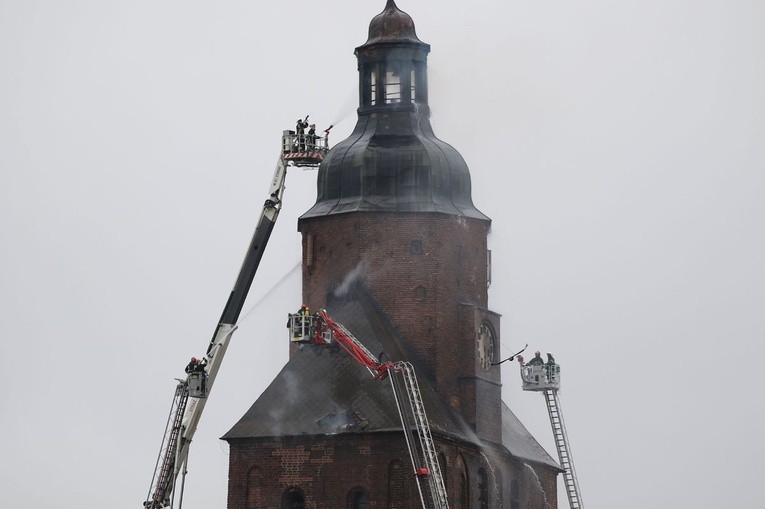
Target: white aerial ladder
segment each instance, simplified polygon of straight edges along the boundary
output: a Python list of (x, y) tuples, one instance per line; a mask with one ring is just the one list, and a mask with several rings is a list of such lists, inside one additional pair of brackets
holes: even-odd
[[(182, 506), (183, 484), (176, 490), (176, 480), (181, 472), (185, 475), (190, 445), (231, 338), (237, 327), (237, 322), (256, 272), (281, 208), (288, 165), (310, 168), (317, 168), (328, 151), (327, 139), (330, 128), (324, 131), (327, 136), (319, 138), (311, 125), (311, 130), (306, 134), (302, 128), (283, 132), (281, 150), (263, 209), (233, 288), (229, 296), (217, 326), (203, 358), (199, 360), (193, 359), (187, 368), (188, 378), (179, 381), (175, 393), (147, 498), (143, 504), (146, 509), (160, 509), (166, 507), (174, 507), (176, 491), (180, 492), (178, 504)], [(301, 122), (308, 127), (307, 118)]]
[(298, 313), (289, 315), (290, 341), (320, 345), (337, 343), (356, 361), (366, 367), (376, 380), (382, 380), (389, 377), (416, 480), (420, 498), (423, 509), (448, 509), (447, 495), (427, 417), (413, 366), (407, 361), (381, 362), (346, 328), (333, 320), (324, 309), (313, 315), (308, 313), (307, 308), (302, 308)]
[(581, 494), (575, 470), (569, 442), (557, 393), (560, 388), (560, 367), (554, 360), (552, 356), (548, 354), (549, 361), (545, 364), (537, 352), (537, 357), (527, 364), (523, 364), (522, 357), (519, 357), (523, 390), (540, 392), (544, 394), (560, 464), (563, 469), (564, 482), (567, 495), (569, 501), (570, 509), (583, 509)]

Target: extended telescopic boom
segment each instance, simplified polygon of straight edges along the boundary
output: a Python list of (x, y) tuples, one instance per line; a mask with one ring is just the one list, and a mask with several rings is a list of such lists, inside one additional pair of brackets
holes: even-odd
[(317, 168), (328, 151), (327, 139), (316, 136), (310, 130), (307, 135), (301, 132), (284, 131), (282, 137), (282, 148), (262, 211), (233, 288), (228, 298), (203, 359), (193, 361), (187, 368), (188, 378), (180, 381), (177, 387), (148, 495), (144, 505), (145, 509), (159, 509), (173, 505), (176, 479), (187, 462), (190, 445), (221, 364), (259, 265), (282, 206), (282, 199), (285, 188), (287, 164), (308, 168)]
[[(280, 155), (270, 186), (269, 193), (233, 288), (229, 296), (218, 324), (210, 341), (204, 358), (199, 364), (204, 370), (205, 383), (204, 396), (208, 395), (212, 388), (245, 301), (282, 205), (282, 196), (285, 188), (286, 166), (284, 158)], [(189, 447), (207, 401), (206, 397), (189, 397), (187, 392), (179, 396), (180, 404), (175, 404), (176, 412), (175, 425), (168, 436), (169, 442), (163, 446), (162, 456), (158, 462), (148, 499), (143, 505), (148, 509), (158, 509), (171, 505), (175, 482), (188, 457)]]

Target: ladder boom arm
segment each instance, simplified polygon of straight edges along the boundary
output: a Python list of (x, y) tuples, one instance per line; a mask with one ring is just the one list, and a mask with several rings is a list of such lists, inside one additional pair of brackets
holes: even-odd
[[(286, 164), (280, 156), (269, 189), (269, 195), (264, 204), (258, 224), (254, 232), (233, 288), (224, 308), (218, 325), (209, 344), (205, 357), (206, 364), (205, 369), (207, 376), (207, 393), (211, 390), (225, 354), (230, 340), (236, 328), (236, 324), (257, 270), (281, 208), (286, 176)], [(188, 449), (202, 414), (207, 398), (193, 398), (189, 404), (184, 419), (181, 449), (175, 469), (176, 477), (188, 455)]]
[(343, 326), (331, 319), (325, 310), (321, 310), (318, 314), (320, 319), (320, 324), (317, 328), (317, 338), (322, 330), (322, 326), (325, 325), (333, 332), (332, 336), (343, 349), (356, 361), (369, 369), (377, 380), (383, 379), (388, 375), (388, 370), (395, 365), (391, 362), (381, 363), (368, 349)]
[[(219, 324), (235, 325), (240, 314), (274, 226), (281, 208), (286, 176), (286, 165), (283, 158), (279, 157), (269, 190), (269, 196), (266, 200), (258, 223), (256, 227), (235, 283), (221, 316)], [(214, 345), (216, 330), (208, 348), (208, 353)]]
[[(286, 176), (286, 162), (280, 155), (269, 189), (269, 194), (263, 206), (261, 214), (234, 285), (222, 312), (221, 317), (208, 346), (203, 362), (206, 379), (206, 393), (209, 394), (219, 371), (230, 340), (237, 327), (236, 323), (238, 319), (281, 208)], [(190, 446), (208, 398), (190, 398), (178, 431), (180, 438), (176, 455), (167, 455), (165, 462), (171, 463), (161, 466), (168, 471), (172, 468), (173, 474), (165, 477), (161, 486), (156, 486), (155, 493), (149, 495), (152, 499), (163, 503), (170, 499), (176, 479), (187, 460)]]

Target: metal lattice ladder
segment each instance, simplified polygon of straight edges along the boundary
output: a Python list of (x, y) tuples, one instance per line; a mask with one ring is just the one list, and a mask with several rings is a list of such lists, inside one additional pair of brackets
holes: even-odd
[(174, 470), (178, 441), (189, 396), (186, 381), (179, 383), (176, 388), (166, 426), (151, 485), (147, 500), (143, 505), (148, 509), (159, 509), (166, 506), (170, 503), (166, 498), (168, 491), (168, 485), (174, 478)]
[[(356, 347), (363, 351), (366, 356), (379, 364), (379, 360), (343, 325), (333, 321), (333, 325), (343, 333), (349, 339), (353, 342)], [(374, 374), (370, 369), (370, 373)]]
[[(428, 487), (431, 495), (433, 506), (437, 509), (448, 509), (447, 495), (428, 421), (413, 366), (408, 362), (400, 361), (394, 364), (396, 371), (401, 373), (410, 405), (410, 409), (414, 418), (415, 429), (418, 437), (427, 474)], [(403, 421), (403, 414), (397, 397), (397, 403)], [(413, 451), (410, 445), (410, 453), (414, 458)], [(417, 471), (416, 462), (412, 460)]]
[(543, 391), (545, 398), (560, 464), (564, 471), (563, 475), (565, 487), (571, 509), (582, 509), (580, 492), (565, 426), (556, 389), (548, 389)]

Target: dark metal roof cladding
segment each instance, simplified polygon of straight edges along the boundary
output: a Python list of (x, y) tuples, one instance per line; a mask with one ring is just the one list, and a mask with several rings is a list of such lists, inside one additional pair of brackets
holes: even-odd
[(470, 192), (471, 188), (469, 170), (461, 155), (450, 145), (436, 138), (428, 120), (418, 112), (397, 112), (361, 116), (351, 136), (331, 149), (319, 169), (317, 200), (314, 206), (303, 215), (301, 219), (356, 211), (435, 212), (488, 220), (473, 204)]
[(357, 123), (353, 132), (348, 138), (332, 147), (319, 168), (316, 203), (300, 219), (359, 211), (398, 212), (433, 212), (489, 220), (472, 203), (470, 175), (467, 164), (456, 149), (435, 137), (429, 118), (426, 61), (430, 46), (417, 39), (412, 18), (397, 8), (394, 2), (390, 0), (382, 13), (376, 16), (370, 24), (368, 41), (356, 49), (360, 74), (360, 103)]
[(383, 11), (370, 21), (368, 41), (361, 47), (383, 42), (412, 42), (424, 44), (419, 39), (416, 34), (413, 19), (406, 13), (398, 9), (394, 0), (388, 0), (388, 1)]

